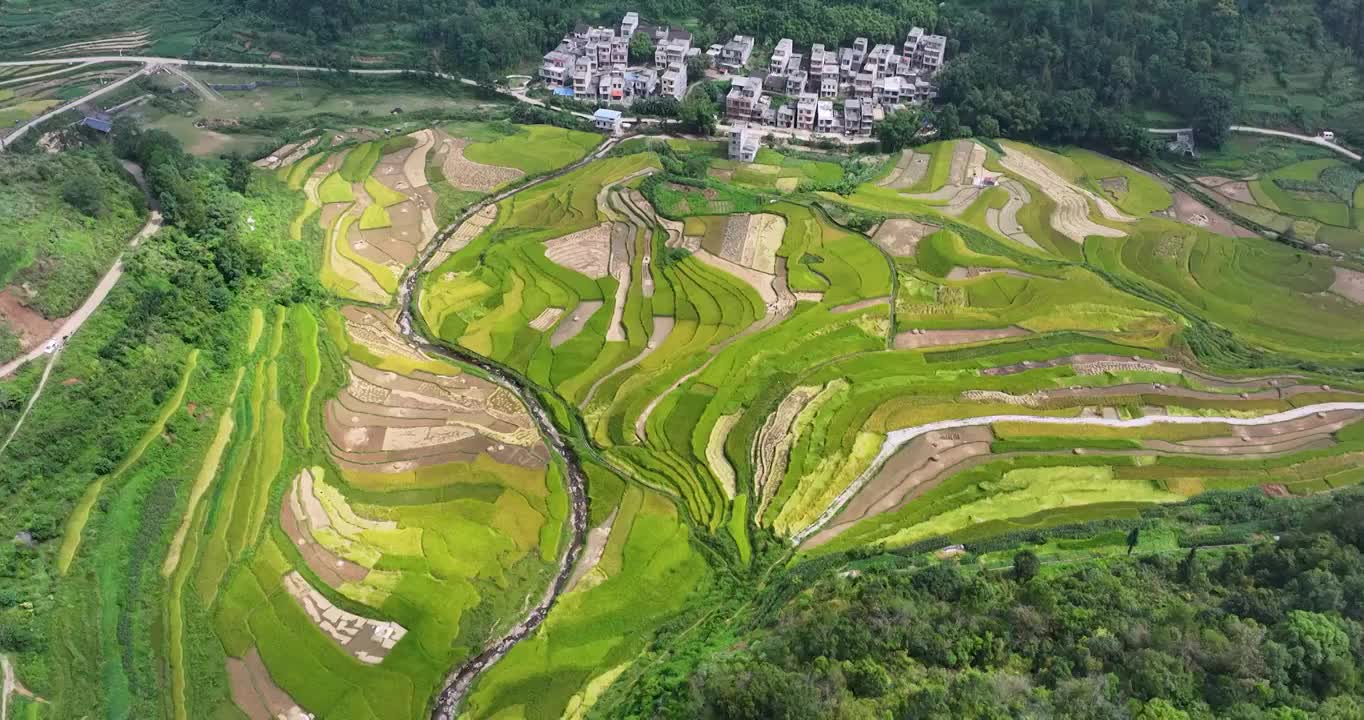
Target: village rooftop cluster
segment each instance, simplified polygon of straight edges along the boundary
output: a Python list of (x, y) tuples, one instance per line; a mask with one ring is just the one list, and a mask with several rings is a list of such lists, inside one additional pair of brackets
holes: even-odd
[[(914, 26), (901, 44), (870, 44), (866, 38), (857, 38), (850, 47), (828, 48), (819, 43), (798, 54), (791, 39), (779, 39), (766, 63), (752, 57), (756, 44), (752, 36), (736, 35), (732, 40), (703, 49), (692, 46), (692, 35), (682, 28), (641, 24), (637, 12), (626, 13), (618, 28), (578, 25), (545, 57), (538, 77), (557, 94), (605, 104), (628, 105), (639, 97), (668, 96), (681, 100), (688, 88), (688, 59), (704, 55), (719, 73), (732, 76), (732, 86), (725, 100), (725, 116), (734, 126), (761, 126), (829, 134), (870, 136), (875, 123), (902, 106), (929, 102), (937, 95), (933, 79), (943, 65), (947, 38)], [(629, 55), (630, 40), (637, 33), (649, 33), (655, 48), (652, 66), (631, 66)]]

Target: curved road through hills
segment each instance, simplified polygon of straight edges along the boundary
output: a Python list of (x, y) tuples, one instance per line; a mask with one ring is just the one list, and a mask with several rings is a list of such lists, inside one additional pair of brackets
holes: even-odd
[[(1332, 141), (1320, 137), (1273, 129), (1239, 125), (1231, 125), (1228, 130), (1242, 133), (1278, 137), (1314, 144), (1331, 150), (1354, 161), (1360, 161), (1361, 155)], [(1192, 132), (1192, 128), (1147, 128), (1148, 133), (1163, 135), (1173, 135), (1184, 132)]]

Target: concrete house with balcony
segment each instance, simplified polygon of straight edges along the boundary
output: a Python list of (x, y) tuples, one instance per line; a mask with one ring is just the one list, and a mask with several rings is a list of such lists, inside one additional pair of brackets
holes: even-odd
[(754, 38), (750, 36), (736, 35), (733, 39), (724, 44), (720, 56), (719, 65), (730, 72), (738, 71), (748, 63), (754, 46)]
[(791, 57), (793, 48), (793, 42), (788, 38), (783, 38), (776, 45), (771, 56), (768, 67), (768, 73), (771, 75), (781, 75), (787, 72)]
[(815, 94), (806, 92), (800, 95), (797, 101), (795, 129), (811, 131), (815, 129), (819, 101)]
[(754, 77), (736, 77), (732, 82), (730, 90), (726, 97), (726, 117), (733, 121), (746, 121), (754, 118), (754, 111), (758, 106), (759, 99), (763, 97), (762, 84), (762, 79)]
[(685, 95), (688, 84), (688, 78), (686, 66), (683, 62), (675, 62), (670, 65), (660, 78), (659, 95), (673, 97), (680, 101)]
[(691, 49), (692, 37), (688, 31), (680, 28), (663, 28), (656, 32), (655, 64), (660, 67), (667, 67), (674, 63), (685, 63), (688, 54)]
[(731, 160), (749, 163), (754, 161), (761, 146), (759, 135), (757, 131), (745, 125), (736, 125), (730, 132), (728, 156)]
[(638, 13), (632, 11), (625, 14), (622, 19), (619, 29), (619, 35), (629, 40), (639, 28), (640, 24), (640, 19)]

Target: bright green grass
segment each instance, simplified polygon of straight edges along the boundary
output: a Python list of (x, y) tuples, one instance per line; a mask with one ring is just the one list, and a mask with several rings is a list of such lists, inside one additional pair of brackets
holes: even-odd
[(561, 717), (576, 694), (592, 680), (634, 658), (645, 646), (651, 631), (681, 609), (691, 591), (701, 585), (708, 573), (704, 561), (690, 549), (687, 525), (680, 521), (670, 503), (659, 496), (629, 487), (596, 573), (604, 576), (600, 583), (561, 596), (539, 632), (519, 643), (481, 678), (464, 707), (470, 717)]
[[(1152, 212), (1167, 209), (1173, 202), (1171, 195), (1155, 178), (1121, 161), (1086, 150), (1076, 148), (1067, 151), (1066, 155), (1079, 169), (1083, 174), (1081, 182), (1099, 195), (1110, 199), (1124, 212), (1138, 216), (1146, 216)], [(1103, 184), (1104, 179), (1121, 179), (1126, 181), (1126, 190), (1106, 189)]]
[(366, 207), (361, 216), (359, 222), (359, 228), (362, 230), (370, 230), (391, 227), (392, 221), (389, 214), (382, 205), (374, 204)]
[(319, 198), (324, 204), (335, 203), (349, 203), (354, 202), (354, 194), (350, 183), (338, 172), (333, 172), (324, 179), (318, 189)]
[(1233, 331), (1250, 343), (1303, 357), (1328, 358), (1357, 357), (1364, 342), (1364, 309), (1326, 292), (1334, 279), (1329, 260), (1259, 238), (1227, 238), (1168, 221), (1146, 220), (1129, 238), (1086, 244), (1086, 253), (1096, 266), (1163, 288), (1187, 307)]
[(364, 179), (364, 188), (377, 205), (386, 208), (407, 201), (407, 196), (402, 193), (392, 189), (371, 176)]
[(178, 386), (163, 404), (159, 413), (147, 430), (116, 468), (109, 474), (93, 482), (74, 508), (65, 526), (56, 564), (58, 573), (64, 575), (69, 568), (82, 541), (82, 534), (101, 491), (108, 480), (119, 478), (133, 466), (156, 438), (160, 436), (172, 415), (181, 409), (191, 376), (198, 363), (199, 349), (189, 352)]
[(339, 170), (339, 174), (346, 180), (353, 183), (362, 182), (368, 178), (381, 158), (383, 147), (382, 143), (376, 141), (363, 143), (351, 149), (346, 155)]
[(596, 134), (544, 125), (532, 125), (523, 127), (516, 135), (503, 136), (491, 142), (474, 142), (464, 148), (464, 156), (473, 162), (515, 168), (529, 175), (541, 174), (575, 162), (583, 157), (601, 142), (602, 137)]

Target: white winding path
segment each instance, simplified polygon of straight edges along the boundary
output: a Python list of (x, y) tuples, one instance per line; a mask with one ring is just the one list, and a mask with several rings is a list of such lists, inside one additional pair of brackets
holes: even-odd
[[(1338, 144), (1320, 137), (1285, 131), (1251, 126), (1233, 125), (1228, 129), (1235, 132), (1285, 138), (1313, 144), (1324, 147), (1352, 160), (1357, 161), (1361, 160), (1361, 155)], [(1193, 128), (1147, 128), (1148, 133), (1164, 135), (1172, 135), (1184, 132), (1191, 132)]]
[(790, 541), (797, 546), (828, 523), (872, 478), (890, 456), (911, 440), (928, 432), (986, 425), (1002, 422), (1022, 422), (1058, 425), (1083, 425), (1125, 428), (1135, 428), (1161, 424), (1195, 424), (1218, 423), (1236, 426), (1251, 426), (1268, 425), (1297, 419), (1318, 413), (1347, 410), (1364, 411), (1364, 402), (1330, 402), (1294, 408), (1277, 413), (1251, 418), (1192, 416), (1146, 416), (1127, 420), (1102, 418), (1019, 415), (994, 415), (941, 421), (895, 430), (888, 433), (880, 451), (865, 471), (839, 495), (816, 521), (793, 536)]

